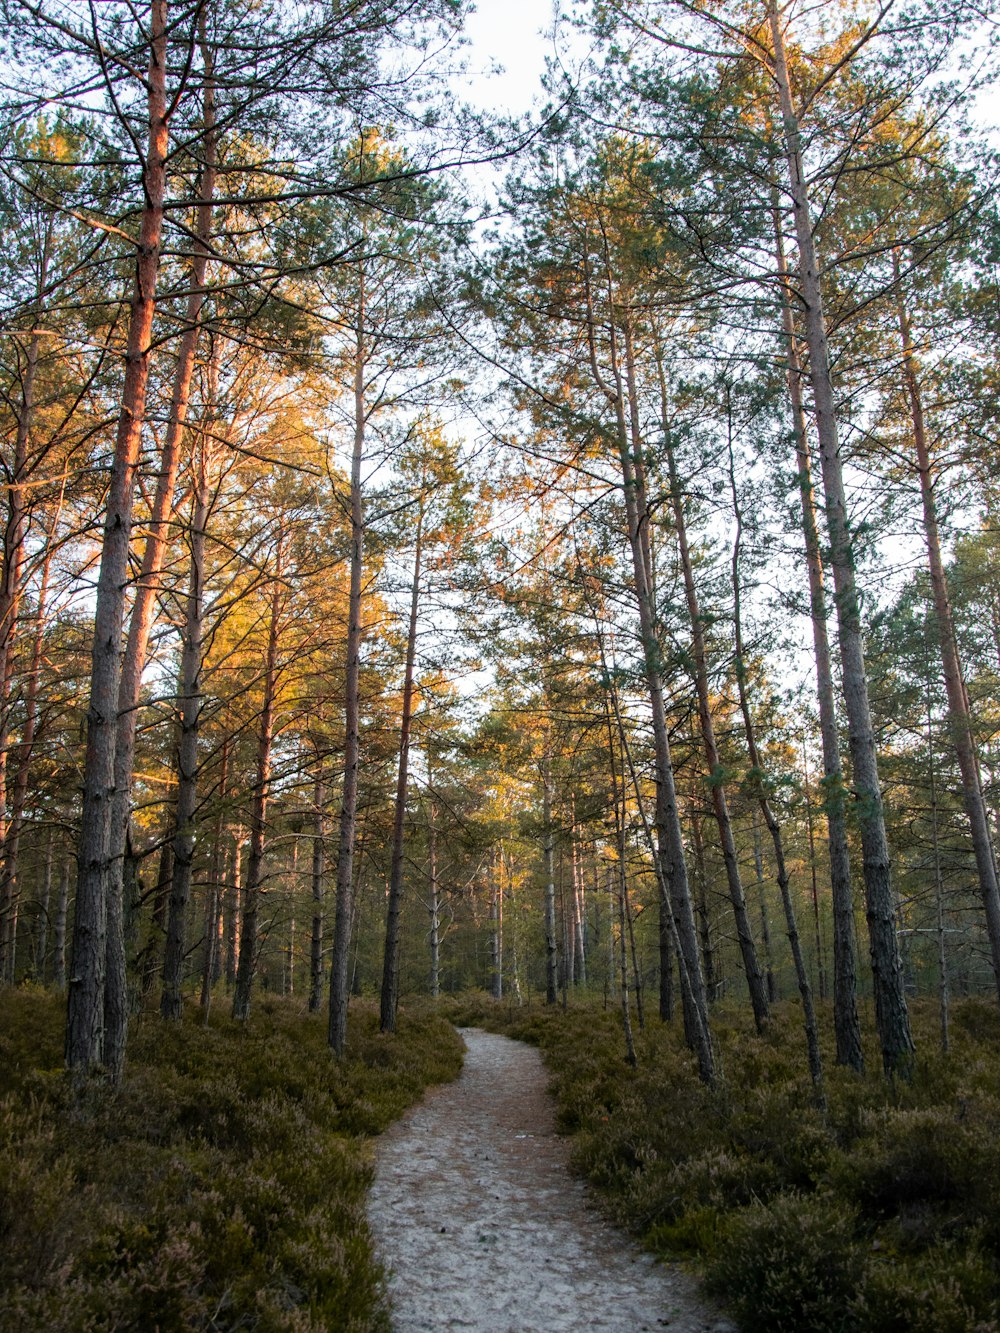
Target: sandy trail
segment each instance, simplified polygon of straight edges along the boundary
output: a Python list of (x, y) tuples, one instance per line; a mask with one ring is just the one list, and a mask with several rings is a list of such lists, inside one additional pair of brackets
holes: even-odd
[(606, 1222), (588, 1201), (584, 1185), (568, 1172), (569, 1145), (555, 1133), (553, 1104), (545, 1090), (547, 1078), (538, 1050), (500, 1036), (470, 1029), (462, 1032), (468, 1050), (463, 1071), (457, 1082), (435, 1089), (380, 1139), (369, 1213), (382, 1257), (391, 1270), (390, 1287), (396, 1333), (457, 1329), (491, 1333), (577, 1333), (581, 1330), (611, 1330), (622, 1333), (669, 1329), (674, 1333), (734, 1333), (733, 1327), (697, 1297), (693, 1283), (684, 1273), (656, 1263)]

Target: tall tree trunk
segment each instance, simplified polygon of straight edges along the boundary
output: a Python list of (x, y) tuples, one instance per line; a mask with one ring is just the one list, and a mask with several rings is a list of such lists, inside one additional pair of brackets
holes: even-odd
[(211, 1005), (213, 987), (220, 974), (219, 956), (223, 941), (222, 932), (222, 916), (225, 822), (229, 756), (229, 738), (222, 745), (219, 777), (217, 789), (218, 809), (213, 837), (212, 854), (210, 863), (205, 922), (205, 942), (200, 1003), (207, 1023)]
[(937, 630), (948, 708), (949, 737), (957, 758), (962, 781), (962, 798), (969, 823), (986, 922), (995, 984), (1000, 995), (1000, 893), (964, 677), (960, 659), (947, 580), (941, 550), (935, 486), (935, 471), (927, 438), (918, 363), (913, 345), (911, 325), (901, 285), (898, 255), (894, 251), (893, 262), (902, 353), (903, 379), (910, 407), (920, 487), (924, 530)]
[(503, 990), (503, 902), (502, 879), (503, 864), (501, 852), (493, 856), (490, 878), (490, 939), (491, 981), (490, 992), (493, 998), (498, 1000), (502, 998)]
[(278, 681), (277, 659), (280, 617), (283, 600), (283, 554), (285, 535), (281, 529), (278, 534), (266, 656), (264, 685), (250, 823), (250, 838), (246, 880), (243, 896), (239, 951), (233, 1006), (233, 1018), (244, 1023), (249, 1017), (253, 981), (257, 958), (257, 931), (271, 774), (275, 698)]
[(666, 413), (666, 393), (661, 371), (663, 429), (665, 450), (668, 466), (671, 501), (692, 635), (692, 652), (700, 727), (713, 807), (717, 824), (741, 956), (757, 1032), (763, 1032), (769, 1020), (768, 996), (755, 945), (738, 864), (738, 857), (723, 779), (723, 768), (717, 744), (710, 700), (707, 657), (703, 621), (695, 585), (684, 511), (684, 506), (673, 447), (670, 441)]
[[(2, 885), (3, 916), (4, 925), (15, 919), (19, 896), (18, 873), (18, 858), (29, 786), (29, 780), (39, 719), (38, 699), (46, 624), (45, 619), (54, 539), (62, 509), (63, 496), (61, 492), (48, 530), (39, 588), (35, 631), (25, 689), (24, 704), (25, 718), (17, 755), (9, 814), (3, 846)], [(17, 932), (13, 932), (6, 948), (7, 969), (4, 979), (13, 984)]]
[[(732, 448), (730, 444), (729, 461), (733, 506), (736, 523), (731, 569), (734, 599), (735, 670), (740, 707), (758, 807), (770, 834), (775, 858), (776, 874), (802, 1006), (809, 1068), (818, 1104), (825, 1107), (822, 1060), (811, 988), (802, 949), (791, 892), (781, 828), (768, 796), (768, 779), (759, 747), (746, 687), (746, 655), (743, 637), (740, 562), (743, 517), (738, 495)], [(763, 885), (759, 824), (754, 818), (754, 850), (759, 882)]]
[(430, 954), (430, 989), (431, 997), (436, 1000), (440, 993), (440, 904), (438, 875), (436, 809), (434, 798), (434, 792), (431, 747), (428, 741), (427, 765), (428, 774), (429, 809), (428, 814), (428, 867), (430, 898), (430, 936), (429, 940)]
[(835, 586), (843, 685), (862, 849), (876, 1017), (885, 1073), (906, 1075), (911, 1068), (914, 1048), (904, 990), (896, 927), (895, 902), (865, 671), (852, 541), (849, 529), (820, 278), (814, 243), (809, 199), (800, 146), (800, 129), (793, 104), (777, 0), (769, 0), (768, 12), (774, 51), (774, 73), (779, 99), (799, 255), (799, 269), (816, 422), (821, 458), (831, 563)]
[(216, 175), (216, 147), (214, 61), (205, 33), (205, 9), (200, 13), (200, 40), (204, 70), (202, 145), (204, 153), (196, 212), (190, 288), (172, 390), (170, 409), (139, 577), (137, 581), (118, 687), (117, 724), (114, 739), (114, 790), (110, 810), (107, 960), (107, 986), (105, 999), (106, 1059), (112, 1069), (119, 1067), (124, 1056), (128, 1014), (125, 948), (119, 921), (122, 914), (124, 857), (129, 822), (141, 677), (144, 670), (159, 578), (162, 570), (191, 389), (199, 334), (212, 227), (212, 204)]
[(225, 975), (227, 988), (235, 986), (238, 969), (241, 937), (240, 932), (242, 905), (242, 846), (243, 830), (238, 826), (234, 831), (229, 883), (227, 889), (227, 918)]
[(394, 814), (391, 863), (380, 1004), (380, 1025), (383, 1032), (395, 1031), (399, 995), (400, 915), (403, 887), (405, 818), (408, 781), (408, 765), (413, 706), (415, 655), (420, 587), (424, 508), (422, 495), (417, 518), (414, 559), (405, 661), (397, 782)]
[(544, 928), (546, 948), (546, 1003), (551, 1006), (558, 1002), (558, 949), (556, 929), (555, 886), (555, 870), (554, 859), (555, 833), (552, 810), (554, 794), (551, 772), (551, 756), (547, 747), (543, 760), (542, 770), (543, 792), (543, 853), (545, 886), (544, 909)]
[(3, 848), (3, 864), (0, 873), (0, 980), (12, 984), (15, 976), (17, 889), (16, 871), (19, 825), (16, 796), (12, 812), (7, 811), (8, 740), (10, 729), (9, 702), (14, 663), (14, 646), (19, 605), (22, 597), (28, 517), (25, 487), (28, 469), (28, 452), (35, 401), (35, 382), (41, 342), (38, 326), (42, 313), (42, 293), (47, 283), (51, 244), (50, 225), (46, 230), (38, 276), (38, 288), (33, 310), (33, 328), (29, 337), (21, 386), (21, 402), (17, 417), (13, 460), (7, 478), (8, 511), (3, 533), (2, 559), (0, 563), (0, 842)]
[(626, 530), (632, 561), (645, 674), (650, 699), (655, 761), (656, 803), (654, 817), (660, 893), (660, 1016), (669, 1012), (669, 944), (673, 942), (678, 954), (686, 1042), (697, 1053), (702, 1078), (711, 1083), (714, 1073), (709, 1024), (669, 742), (653, 592), (647, 495), (635, 465), (638, 440), (630, 439), (615, 325), (609, 325), (613, 385), (606, 383), (598, 367), (588, 263), (584, 263), (587, 288), (587, 328), (591, 367), (596, 382), (614, 409), (626, 516)]
[(864, 1062), (857, 1002), (857, 971), (853, 898), (846, 821), (846, 793), (841, 760), (822, 557), (813, 486), (810, 454), (802, 392), (802, 373), (791, 302), (790, 281), (784, 246), (780, 214), (776, 204), (773, 209), (786, 355), (786, 375), (795, 439), (811, 616), (824, 773), (824, 806), (827, 822), (833, 926), (834, 979), (833, 998), (836, 1051), (836, 1063), (862, 1071)]
[(51, 907), (51, 898), (53, 859), (53, 834), (51, 828), (47, 834), (43, 881), (43, 888), (39, 914), (35, 956), (35, 976), (40, 984), (44, 984), (47, 971), (48, 930)]
[(361, 636), (361, 607), (365, 528), (361, 472), (366, 433), (365, 380), (366, 348), (365, 327), (366, 307), (364, 274), (362, 270), (359, 281), (354, 378), (354, 435), (351, 476), (351, 548), (349, 610), (345, 691), (345, 745), (336, 883), (336, 908), (332, 956), (328, 1040), (338, 1059), (345, 1053), (350, 963), (351, 930), (354, 911), (354, 860), (360, 751), (359, 744), (359, 677)]
[(711, 918), (708, 901), (708, 889), (704, 845), (701, 822), (702, 816), (698, 804), (698, 793), (693, 793), (691, 799), (690, 813), (691, 833), (694, 855), (696, 903), (707, 997), (710, 1002), (718, 998), (719, 985), (716, 976), (715, 953), (712, 939)]
[(192, 508), (190, 570), (181, 656), (180, 723), (177, 763), (178, 780), (172, 878), (164, 956), (161, 1013), (165, 1019), (180, 1020), (183, 1008), (182, 986), (186, 953), (186, 930), (195, 844), (195, 822), (197, 800), (198, 743), (202, 702), (201, 679), (203, 640), (206, 531), (210, 506), (208, 479), (208, 438), (203, 440)]
[[(615, 729), (612, 724), (612, 710), (605, 697), (605, 719), (609, 744), (608, 755), (612, 789), (611, 793), (615, 822), (617, 861), (617, 909), (619, 933), (619, 993), (627, 1062), (634, 1067), (638, 1064), (631, 1021), (629, 994), (626, 933), (627, 929), (627, 876), (625, 822), (627, 815), (627, 788), (624, 754), (621, 763), (621, 786), (619, 795), (618, 768), (616, 761)], [(615, 963), (613, 928), (609, 921), (610, 961), (613, 972)], [(620, 723), (616, 708), (614, 717)]]
[(67, 857), (63, 862), (60, 878), (58, 900), (53, 929), (53, 982), (57, 990), (63, 990), (66, 985), (66, 929), (72, 861)]
[[(824, 1001), (827, 997), (826, 969), (821, 926), (814, 830), (812, 812), (812, 802), (810, 794), (810, 779), (806, 746), (804, 740), (803, 748), (805, 807), (808, 846), (812, 905), (813, 909), (814, 943), (817, 973), (817, 986), (820, 999)], [(853, 951), (853, 933), (851, 945)]]
[(322, 1004), (324, 984), (323, 949), (323, 914), (325, 891), (325, 817), (324, 812), (325, 788), (322, 775), (318, 774), (315, 780), (314, 795), (311, 882), (313, 908), (310, 951), (310, 983), (309, 1012), (319, 1012)]
[[(149, 137), (143, 176), (144, 197), (127, 340), (125, 378), (112, 467), (96, 600), (71, 971), (68, 1000), (65, 1051), (67, 1066), (78, 1075), (104, 1064), (116, 1081), (122, 1073), (125, 1028), (124, 945), (121, 911), (112, 905), (109, 931), (109, 887), (111, 872), (111, 808), (116, 786), (115, 748), (118, 719), (121, 651), (136, 469), (144, 417), (162, 226), (168, 132), (166, 90), (167, 0), (151, 0), (147, 88)], [(105, 1049), (105, 1001), (109, 941), (114, 961), (113, 1021), (120, 1038)]]

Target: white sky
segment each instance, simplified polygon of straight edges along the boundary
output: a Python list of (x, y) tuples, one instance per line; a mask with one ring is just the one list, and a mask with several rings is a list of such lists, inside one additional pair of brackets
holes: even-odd
[[(470, 77), (463, 93), (468, 101), (480, 109), (506, 110), (516, 114), (523, 114), (531, 109), (533, 100), (542, 97), (541, 81), (545, 66), (545, 58), (553, 49), (551, 37), (544, 36), (552, 27), (552, 6), (549, 0), (482, 0), (465, 24), (465, 33), (470, 43), (467, 53)], [(489, 74), (493, 64), (503, 66), (503, 72)]]

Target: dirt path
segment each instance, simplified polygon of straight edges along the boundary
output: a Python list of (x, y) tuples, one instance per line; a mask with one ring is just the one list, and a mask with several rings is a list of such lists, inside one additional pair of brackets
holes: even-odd
[(470, 1029), (462, 1032), (468, 1050), (463, 1071), (457, 1082), (434, 1090), (379, 1140), (376, 1177), (368, 1210), (384, 1261), (392, 1270), (390, 1285), (396, 1333), (457, 1329), (488, 1333), (570, 1333), (593, 1329), (624, 1333), (668, 1329), (676, 1333), (734, 1333), (733, 1326), (699, 1300), (687, 1275), (655, 1262), (604, 1221), (588, 1201), (584, 1185), (568, 1172), (568, 1144), (555, 1133), (553, 1103), (545, 1091), (547, 1078), (538, 1050), (500, 1036)]

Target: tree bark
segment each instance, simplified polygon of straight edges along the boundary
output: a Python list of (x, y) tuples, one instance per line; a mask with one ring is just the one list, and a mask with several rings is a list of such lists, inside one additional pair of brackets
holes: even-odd
[[(143, 178), (145, 192), (128, 329), (125, 378), (112, 467), (96, 600), (71, 973), (68, 998), (65, 1051), (67, 1066), (78, 1076), (105, 1064), (114, 1081), (120, 1078), (124, 1056), (125, 1000), (124, 986), (112, 997), (119, 1010), (113, 1017), (121, 1039), (105, 1050), (105, 1011), (109, 916), (111, 806), (116, 785), (115, 747), (118, 718), (121, 649), (136, 468), (144, 417), (162, 226), (168, 132), (166, 92), (167, 0), (151, 0), (147, 87), (149, 135)], [(124, 972), (124, 943), (119, 912), (112, 911), (114, 967)]]
[(111, 804), (109, 834), (108, 941), (106, 1011), (105, 1016), (108, 1063), (113, 1069), (122, 1062), (127, 1032), (126, 963), (122, 929), (118, 925), (122, 910), (124, 857), (129, 822), (141, 677), (145, 666), (159, 576), (162, 570), (191, 389), (199, 333), (212, 226), (212, 204), (216, 175), (215, 95), (212, 55), (205, 34), (205, 10), (200, 15), (200, 39), (204, 66), (203, 133), (204, 161), (200, 177), (191, 268), (191, 286), (174, 377), (169, 415), (140, 572), (136, 586), (118, 689), (117, 724), (114, 741), (114, 791)]
[(786, 376), (794, 429), (808, 581), (824, 773), (824, 806), (827, 822), (833, 926), (834, 979), (833, 992), (836, 1063), (860, 1071), (865, 1067), (857, 1002), (857, 970), (852, 882), (846, 822), (845, 784), (841, 760), (823, 568), (802, 392), (802, 373), (789, 290), (789, 279), (779, 211), (775, 205), (773, 213), (779, 280), (781, 284), (783, 329), (786, 347)]
[(864, 663), (859, 605), (847, 512), (820, 279), (815, 249), (808, 192), (800, 148), (800, 129), (793, 105), (777, 1), (769, 0), (768, 12), (774, 51), (774, 74), (779, 99), (799, 255), (799, 269), (817, 432), (819, 442), (838, 622), (843, 683), (858, 820), (861, 836), (876, 1020), (886, 1075), (909, 1074), (914, 1048), (904, 990), (895, 919), (895, 902)]

